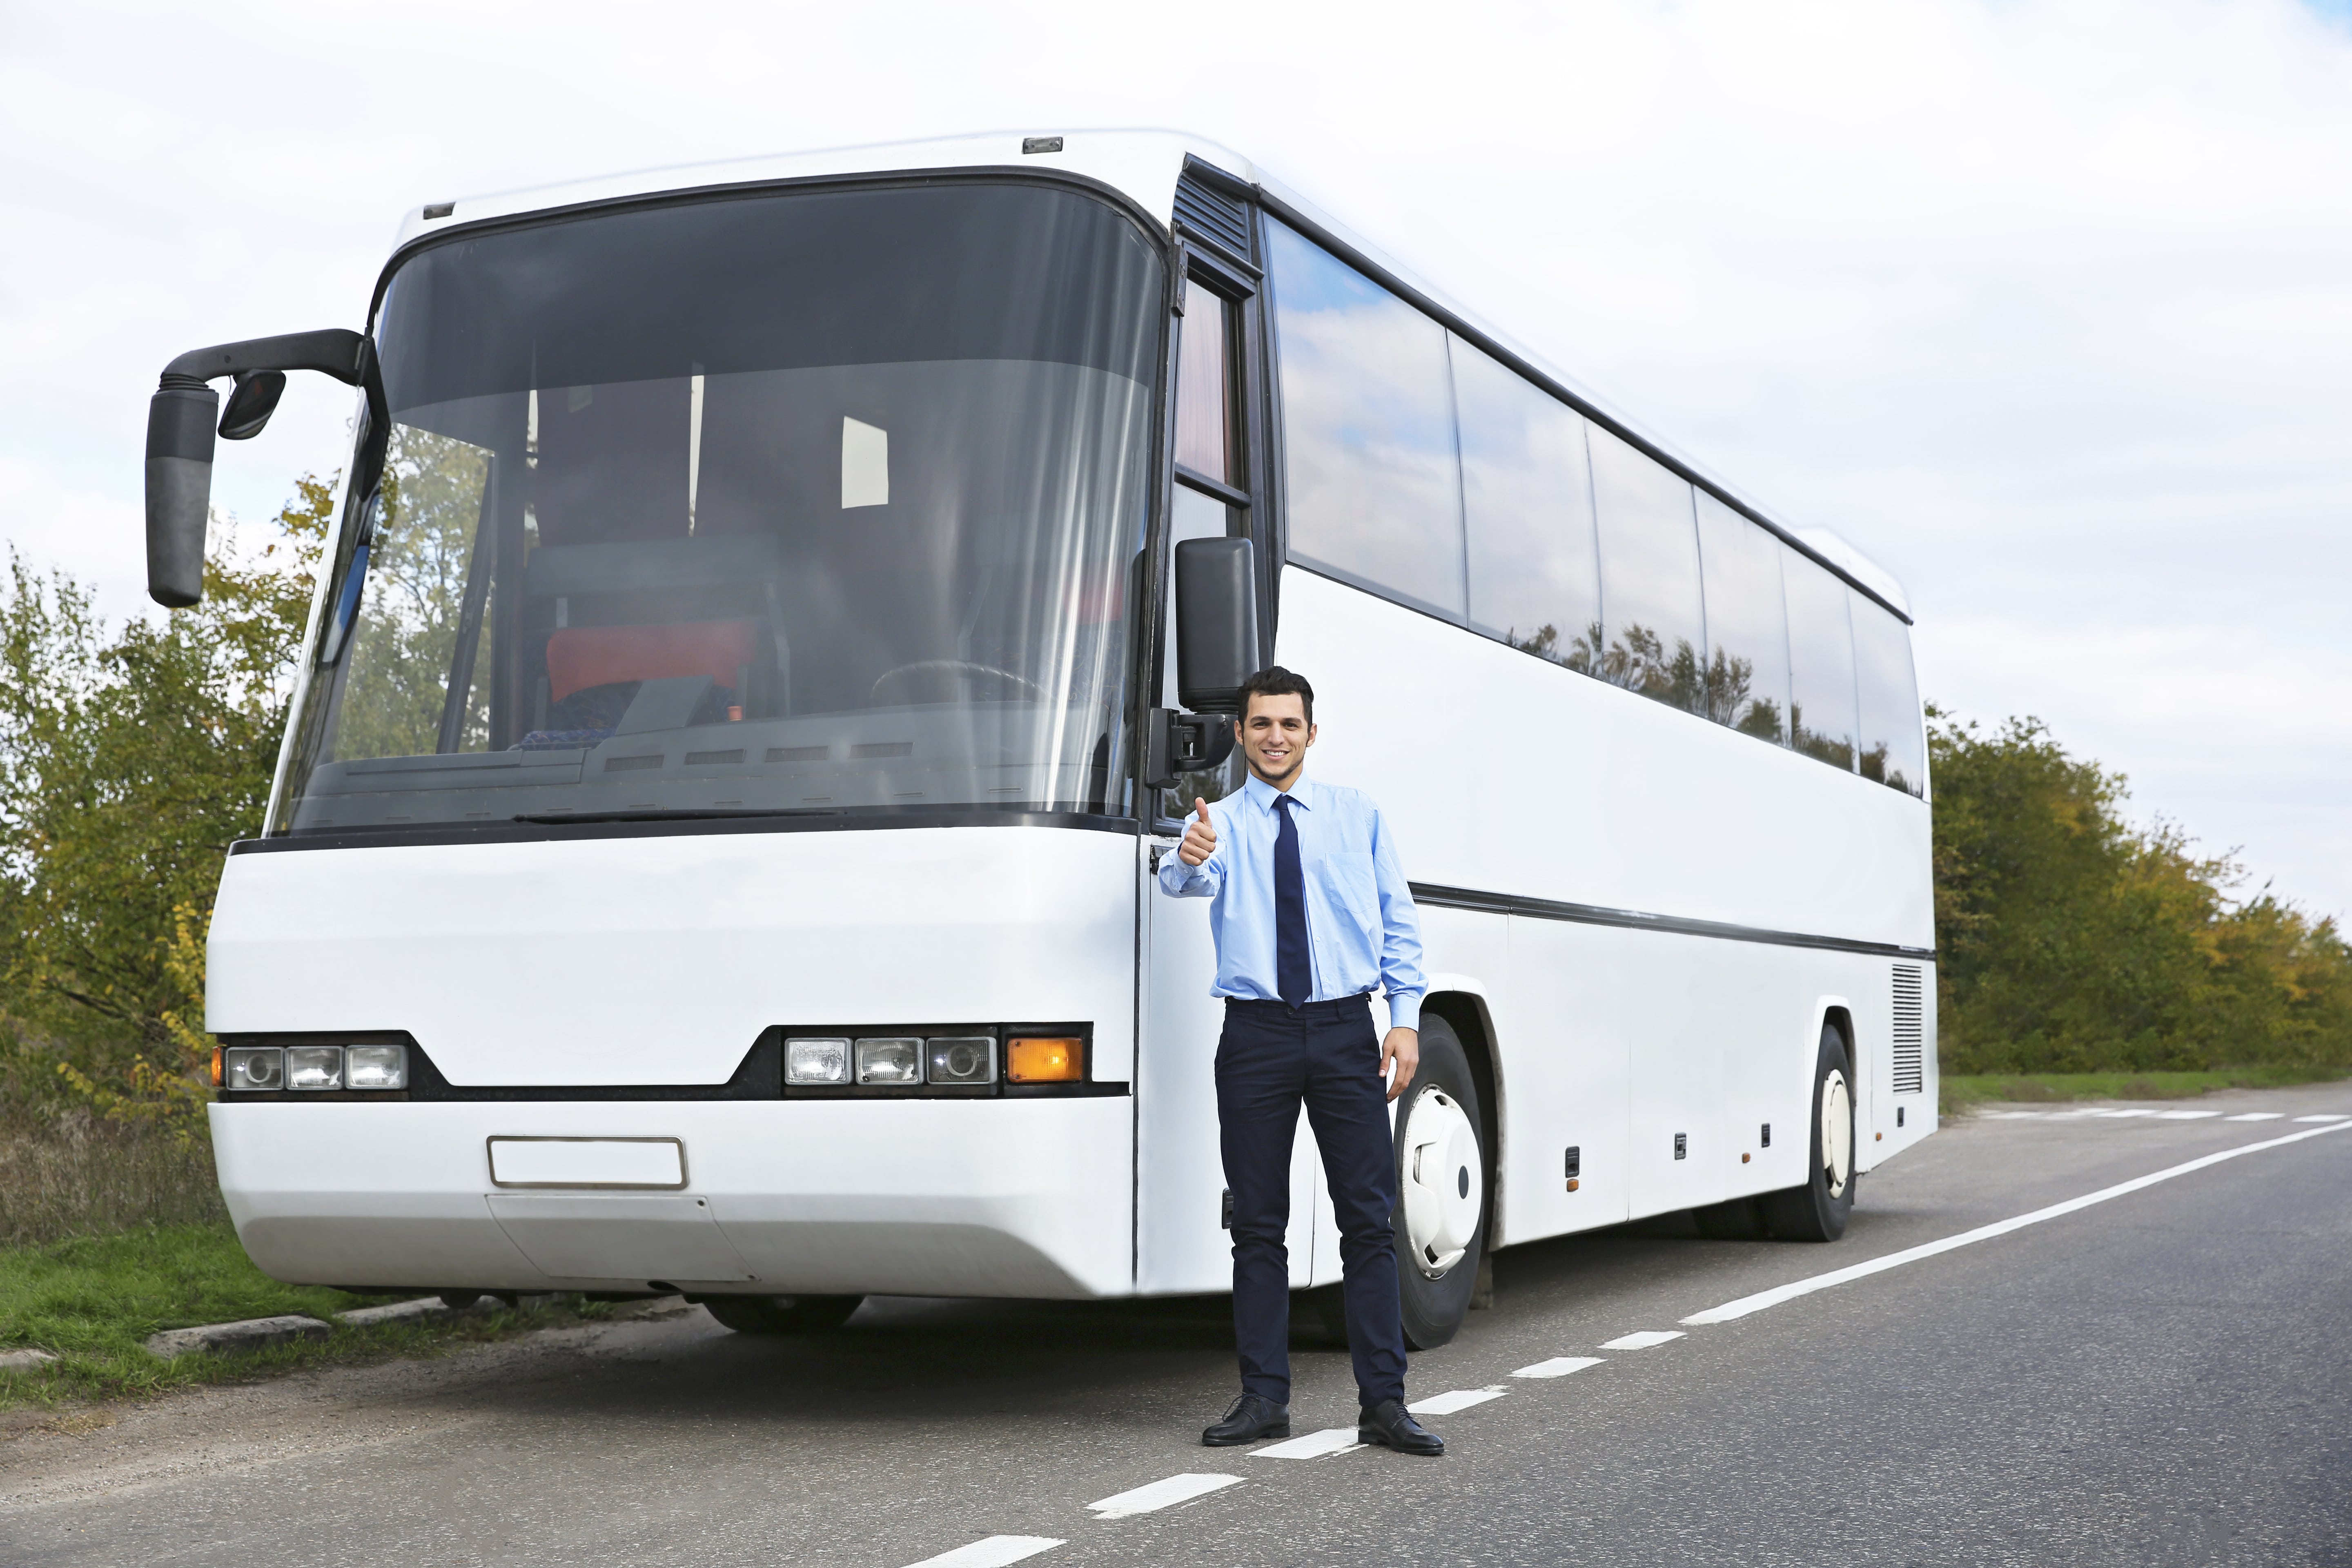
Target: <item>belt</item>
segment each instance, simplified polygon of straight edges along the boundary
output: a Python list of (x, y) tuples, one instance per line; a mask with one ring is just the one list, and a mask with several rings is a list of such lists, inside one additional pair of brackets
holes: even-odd
[(1304, 1003), (1295, 1010), (1279, 999), (1224, 998), (1227, 1010), (1273, 1018), (1291, 1018), (1335, 1021), (1369, 1016), (1370, 993), (1367, 991), (1349, 997)]

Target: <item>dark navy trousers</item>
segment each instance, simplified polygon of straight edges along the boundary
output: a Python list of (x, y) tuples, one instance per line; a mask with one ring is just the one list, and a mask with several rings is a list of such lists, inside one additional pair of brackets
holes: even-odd
[(1223, 1170), (1233, 1198), (1234, 1312), (1244, 1390), (1282, 1405), (1289, 1402), (1287, 1233), (1291, 1161), (1302, 1102), (1321, 1152), (1339, 1233), (1351, 1358), (1362, 1405), (1403, 1398), (1405, 1362), (1391, 1215), (1396, 1201), (1392, 1138), (1368, 997), (1289, 1005), (1280, 1002), (1229, 1000), (1215, 1063)]

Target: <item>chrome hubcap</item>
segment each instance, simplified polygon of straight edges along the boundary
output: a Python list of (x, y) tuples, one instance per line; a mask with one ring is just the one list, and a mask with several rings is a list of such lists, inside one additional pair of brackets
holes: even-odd
[(1475, 1130), (1461, 1104), (1433, 1087), (1414, 1097), (1405, 1124), (1402, 1191), (1407, 1241), (1413, 1261), (1429, 1279), (1441, 1278), (1463, 1258), (1478, 1227), (1483, 1202), (1483, 1168)]

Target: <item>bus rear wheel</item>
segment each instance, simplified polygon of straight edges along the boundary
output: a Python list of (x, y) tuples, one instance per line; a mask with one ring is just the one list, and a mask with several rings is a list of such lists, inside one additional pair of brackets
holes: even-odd
[(1418, 1351), (1449, 1343), (1460, 1328), (1476, 1287), (1487, 1231), (1486, 1170), (1481, 1107), (1466, 1055), (1452, 1028), (1443, 1018), (1424, 1015), (1420, 1030), (1420, 1062), (1414, 1079), (1398, 1103), (1395, 1123), (1397, 1206), (1394, 1216), (1402, 1327), (1408, 1346)]
[(699, 1298), (699, 1303), (721, 1324), (734, 1332), (754, 1334), (803, 1334), (831, 1331), (842, 1326), (864, 1300), (863, 1296), (788, 1296), (717, 1295)]
[(1766, 1194), (1759, 1201), (1769, 1233), (1780, 1239), (1823, 1242), (1838, 1240), (1846, 1227), (1855, 1194), (1853, 1076), (1844, 1039), (1834, 1025), (1824, 1024), (1818, 1050), (1811, 1106), (1809, 1180), (1802, 1185)]

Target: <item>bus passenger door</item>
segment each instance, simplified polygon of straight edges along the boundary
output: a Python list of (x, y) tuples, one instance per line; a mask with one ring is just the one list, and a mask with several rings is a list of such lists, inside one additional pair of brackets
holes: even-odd
[[(1216, 966), (1205, 899), (1174, 899), (1158, 890), (1154, 858), (1173, 854), (1174, 838), (1143, 839), (1141, 1022), (1135, 1081), (1138, 1099), (1138, 1290), (1146, 1293), (1213, 1292), (1231, 1287), (1230, 1236), (1224, 1228), (1224, 1187), (1213, 1068), (1224, 1005), (1209, 994)], [(1292, 1286), (1303, 1289), (1312, 1278), (1319, 1188), (1318, 1154), (1302, 1113), (1294, 1142), (1287, 1246)]]

